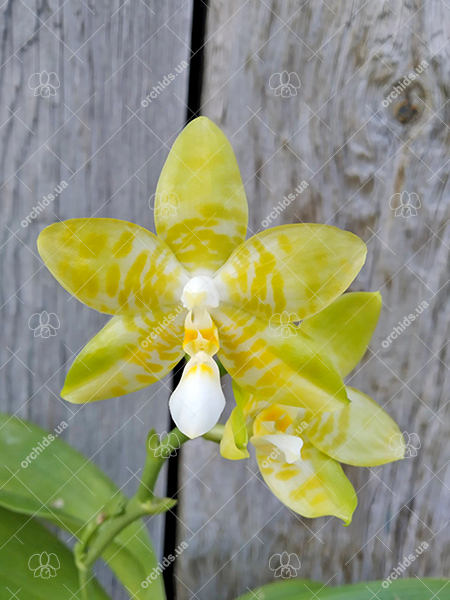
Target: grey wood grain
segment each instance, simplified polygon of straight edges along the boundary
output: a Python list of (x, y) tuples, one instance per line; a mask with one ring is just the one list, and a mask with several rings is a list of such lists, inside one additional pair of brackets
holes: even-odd
[[(382, 404), (406, 432), (418, 434), (422, 445), (417, 457), (379, 469), (345, 469), (358, 492), (359, 504), (352, 525), (345, 529), (336, 519), (305, 520), (292, 513), (273, 497), (257, 474), (254, 460), (238, 463), (222, 460), (215, 445), (201, 440), (182, 449), (182, 489), (180, 541), (185, 540), (190, 546), (176, 561), (180, 599), (228, 599), (275, 578), (268, 565), (271, 555), (285, 551), (297, 553), (303, 565), (297, 575), (335, 583), (384, 578), (424, 540), (431, 546), (406, 572), (405, 576), (448, 576), (450, 561), (449, 511), (450, 487), (448, 422), (449, 356), (449, 224), (450, 213), (449, 168), (449, 89), (450, 15), (448, 6), (440, 0), (418, 3), (368, 1), (364, 3), (320, 2), (215, 0), (208, 11), (203, 113), (221, 126), (232, 141), (241, 169), (250, 205), (250, 233), (259, 231), (272, 208), (305, 179), (310, 185), (271, 225), (304, 221), (329, 223), (354, 232), (367, 242), (369, 251), (367, 263), (351, 289), (381, 291), (385, 302), (380, 324), (360, 369), (348, 379)], [(421, 203), (416, 217), (396, 217), (389, 203), (394, 193), (416, 193)], [(302, 86), (290, 97), (275, 96), (271, 75), (285, 71), (297, 74)], [(382, 345), (397, 324), (424, 300), (430, 306), (390, 344)], [(430, 65), (387, 106), (382, 105), (387, 96), (424, 59)]]
[[(51, 431), (64, 419), (69, 425), (64, 438), (107, 472), (110, 477), (129, 494), (137, 488), (134, 474), (144, 465), (146, 432), (152, 427), (162, 431), (168, 428), (168, 380), (128, 397), (77, 407), (61, 400), (59, 393), (72, 358), (108, 319), (72, 299), (42, 265), (36, 251), (36, 236), (46, 226), (62, 218), (96, 216), (126, 219), (153, 229), (153, 215), (148, 203), (172, 139), (185, 122), (189, 68), (183, 69), (173, 82), (146, 109), (140, 105), (147, 93), (184, 60), (189, 60), (192, 1), (171, 0), (162, 4), (153, 0), (105, 1), (79, 0), (57, 1), (9, 0), (1, 5), (0, 86), (0, 187), (1, 201), (0, 258), (2, 283), (0, 297), (2, 332), (0, 370), (1, 409), (36, 422)], [(27, 323), (31, 314), (45, 311), (57, 314), (61, 326), (53, 338), (34, 337)], [(44, 71), (56, 73), (60, 84), (54, 97), (35, 96), (29, 85), (30, 75)], [(30, 211), (64, 179), (68, 187), (25, 228), (21, 224)], [(104, 568), (100, 577), (115, 600), (128, 597)], [(149, 527), (159, 554), (162, 550), (163, 520), (159, 517), (151, 520)], [(159, 492), (164, 493), (166, 475), (162, 474)]]

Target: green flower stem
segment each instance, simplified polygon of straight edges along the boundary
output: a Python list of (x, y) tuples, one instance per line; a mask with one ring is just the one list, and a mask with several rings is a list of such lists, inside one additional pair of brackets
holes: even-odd
[(174, 428), (159, 444), (151, 444), (155, 436), (154, 430), (150, 431), (147, 444), (147, 455), (146, 462), (144, 467), (140, 485), (137, 493), (137, 497), (142, 503), (154, 499), (154, 489), (158, 475), (161, 469), (168, 457), (169, 450), (178, 450), (182, 444), (189, 440), (178, 428)]
[(83, 600), (89, 600), (90, 596), (92, 598), (91, 591), (93, 595), (93, 582), (91, 568), (87, 568), (77, 563), (81, 596), (82, 596)]
[(162, 498), (152, 502), (142, 503), (134, 495), (127, 503), (123, 514), (114, 517), (105, 522), (102, 527), (98, 531), (87, 551), (79, 556), (79, 560), (86, 569), (92, 566), (112, 540), (124, 529), (134, 521), (148, 515), (154, 515), (168, 510), (174, 506), (175, 502), (168, 498)]
[(217, 423), (210, 431), (203, 435), (204, 440), (205, 439), (216, 443), (220, 443), (222, 439), (224, 432), (224, 425), (218, 424)]
[[(153, 515), (168, 511), (176, 504), (176, 500), (169, 498), (159, 498), (154, 495), (154, 488), (160, 471), (165, 462), (169, 457), (170, 450), (179, 449), (189, 438), (175, 428), (163, 439), (159, 443), (154, 441), (156, 436), (154, 430), (150, 431), (147, 442), (147, 456), (139, 488), (135, 496), (127, 501), (120, 510), (116, 510), (111, 514), (106, 514), (105, 520), (86, 531), (86, 536), (74, 547), (75, 559), (79, 572), (80, 584), (83, 600), (89, 600), (92, 583), (92, 566), (118, 534), (134, 521), (148, 515)], [(217, 425), (202, 437), (218, 444), (223, 437), (224, 425)], [(154, 600), (165, 600), (165, 596), (162, 583), (155, 591)], [(155, 569), (158, 565), (155, 557), (154, 564), (149, 564), (149, 570)]]

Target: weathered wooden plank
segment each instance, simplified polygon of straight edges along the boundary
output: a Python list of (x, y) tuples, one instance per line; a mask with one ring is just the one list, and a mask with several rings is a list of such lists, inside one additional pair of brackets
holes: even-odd
[[(369, 258), (352, 289), (382, 290), (385, 305), (381, 322), (360, 371), (349, 380), (379, 401), (407, 432), (418, 434), (422, 445), (418, 457), (380, 469), (346, 469), (359, 494), (359, 505), (352, 525), (345, 530), (336, 519), (302, 520), (280, 505), (257, 475), (255, 463), (227, 463), (211, 443), (201, 441), (183, 447), (183, 494), (180, 515), (184, 523), (178, 537), (190, 546), (176, 561), (180, 598), (227, 599), (275, 578), (267, 563), (273, 553), (295, 552), (303, 562), (299, 575), (333, 583), (384, 578), (423, 541), (431, 546), (407, 571), (406, 576), (446, 576), (450, 567), (448, 522), (449, 490), (447, 407), (449, 317), (448, 284), (450, 194), (448, 184), (449, 95), (448, 80), (450, 19), (448, 6), (438, 0), (406, 4), (399, 1), (367, 3), (217, 0), (208, 12), (203, 113), (222, 126), (234, 145), (251, 207), (250, 233), (264, 228), (272, 208), (304, 180), (310, 184), (270, 225), (306, 221), (330, 223), (355, 232), (368, 242)], [(402, 218), (389, 206), (392, 195), (404, 191), (417, 194), (421, 204), (416, 216)], [(302, 85), (290, 97), (276, 96), (274, 74), (281, 72), (296, 73)], [(424, 60), (430, 65), (391, 102), (385, 101), (391, 90)], [(385, 341), (395, 326), (424, 301), (430, 306), (390, 343)]]
[[(90, 457), (130, 494), (138, 485), (133, 474), (144, 465), (146, 434), (152, 425), (160, 431), (168, 428), (167, 381), (126, 398), (82, 406), (71, 405), (58, 398), (71, 358), (108, 320), (69, 297), (41, 264), (36, 251), (36, 236), (45, 226), (60, 219), (83, 216), (115, 217), (129, 220), (153, 229), (153, 216), (148, 203), (167, 152), (167, 145), (185, 122), (189, 68), (182, 68), (175, 80), (144, 108), (141, 103), (156, 84), (188, 58), (192, 1), (171, 0), (164, 3), (151, 1), (45, 2), (25, 0), (2, 3), (0, 79), (0, 180), (2, 207), (1, 252), (2, 285), (0, 295), (2, 330), (0, 373), (1, 409), (32, 420), (51, 430), (63, 420), (67, 421), (66, 440)], [(54, 338), (34, 337), (27, 323), (31, 315), (44, 311), (57, 313), (60, 325)], [(28, 83), (31, 74), (54, 71), (60, 84), (54, 97), (35, 96)], [(21, 225), (31, 210), (64, 179), (68, 187), (27, 226)], [(162, 553), (162, 518), (154, 518), (149, 525), (158, 549)], [(103, 570), (101, 578), (116, 599), (127, 597)], [(159, 492), (164, 493), (165, 477), (161, 477)]]

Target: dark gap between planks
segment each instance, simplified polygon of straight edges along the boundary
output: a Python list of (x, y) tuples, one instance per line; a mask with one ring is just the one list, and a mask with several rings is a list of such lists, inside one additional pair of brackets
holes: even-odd
[[(191, 51), (188, 88), (188, 96), (186, 120), (186, 124), (200, 114), (203, 81), (204, 49), (208, 0), (193, 0), (193, 8), (191, 38)], [(177, 541), (178, 533), (177, 528), (178, 522), (177, 518), (178, 504), (172, 510), (165, 513), (164, 532), (164, 547), (163, 556), (175, 555), (175, 549), (178, 545)], [(166, 496), (171, 498), (178, 499), (180, 461), (181, 448), (176, 455), (170, 457), (168, 464)], [(175, 600), (176, 596), (175, 562), (171, 562), (169, 566), (162, 572), (168, 600)], [(185, 364), (184, 358), (172, 372), (172, 391), (177, 387)], [(169, 431), (175, 426), (170, 416)]]

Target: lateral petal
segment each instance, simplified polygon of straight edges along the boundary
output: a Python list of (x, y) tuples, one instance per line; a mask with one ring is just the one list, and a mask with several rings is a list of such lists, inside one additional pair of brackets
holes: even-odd
[(101, 312), (109, 314), (124, 314), (179, 304), (183, 287), (190, 278), (166, 244), (156, 236), (142, 227), (125, 221), (101, 218), (97, 219), (74, 219), (53, 224), (42, 231), (38, 239), (38, 250), (47, 267), (65, 289), (83, 303)]
[(239, 247), (215, 276), (214, 281), (219, 290), (222, 301), (244, 309), (253, 315), (266, 319), (278, 317), (280, 321), (284, 311), (291, 314), (291, 320), (300, 321), (324, 309), (348, 288), (364, 264), (366, 253), (366, 247), (363, 241), (351, 233), (334, 227), (318, 224), (295, 224), (277, 227), (256, 234)]
[(221, 346), (218, 355), (220, 360), (228, 372), (237, 383), (260, 400), (269, 400), (273, 403), (289, 405), (308, 409), (314, 413), (323, 410), (332, 411), (347, 405), (348, 401), (343, 381), (333, 365), (327, 363), (326, 358), (315, 352), (310, 339), (302, 334), (301, 328), (293, 328), (293, 334), (288, 337), (279, 336), (268, 324), (244, 311), (222, 303), (219, 308), (210, 312), (219, 329)]
[(64, 387), (61, 393), (62, 397), (73, 403), (83, 403), (120, 396), (146, 387), (162, 379), (181, 359), (184, 355), (181, 344), (183, 333), (183, 314), (155, 312), (113, 317), (97, 335), (89, 341), (74, 361), (67, 375)]
[(405, 446), (402, 433), (393, 419), (373, 400), (365, 394), (351, 387), (347, 387), (347, 393), (351, 403), (340, 410), (333, 413), (323, 413), (313, 418), (307, 430), (307, 434), (314, 445), (329, 456), (345, 464), (368, 467), (381, 465), (398, 460), (403, 458)]

